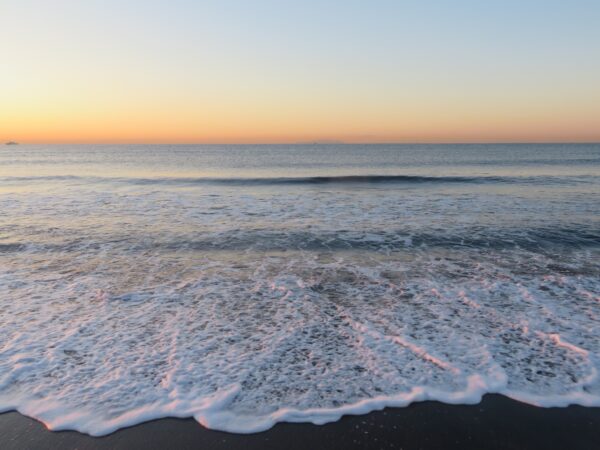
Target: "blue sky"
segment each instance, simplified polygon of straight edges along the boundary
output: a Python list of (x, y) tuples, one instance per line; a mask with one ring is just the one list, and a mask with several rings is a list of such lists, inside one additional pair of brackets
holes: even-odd
[(263, 141), (308, 139), (381, 140), (600, 140), (600, 86), (600, 2), (596, 1), (319, 1), (290, 2), (258, 1), (53, 1), (1, 1), (0, 55), (10, 68), (0, 73), (0, 118), (7, 124), (0, 132), (37, 140)]

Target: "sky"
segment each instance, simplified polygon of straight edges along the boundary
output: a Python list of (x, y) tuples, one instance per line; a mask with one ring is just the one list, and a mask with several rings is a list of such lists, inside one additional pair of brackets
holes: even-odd
[(248, 0), (193, 1), (189, 0), (0, 0), (0, 140), (39, 143), (267, 143), (335, 140), (353, 142), (600, 142), (600, 0), (409, 1), (365, 0), (276, 1)]

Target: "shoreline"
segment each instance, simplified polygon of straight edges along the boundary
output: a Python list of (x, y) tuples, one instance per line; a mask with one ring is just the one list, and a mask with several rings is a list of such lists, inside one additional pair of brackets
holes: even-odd
[(326, 449), (330, 448), (393, 449), (512, 449), (533, 448), (556, 449), (590, 449), (600, 446), (600, 407), (571, 406), (559, 408), (542, 408), (519, 402), (497, 394), (486, 394), (478, 405), (453, 405), (432, 401), (417, 402), (403, 408), (389, 408), (364, 415), (342, 417), (339, 421), (321, 425), (298, 423), (280, 423), (267, 431), (254, 434), (235, 434), (206, 429), (193, 419), (160, 419), (121, 429), (107, 436), (93, 437), (74, 431), (49, 431), (39, 422), (13, 411), (0, 414), (0, 446), (3, 450), (38, 449), (87, 449), (91, 450), (114, 449), (206, 448), (211, 449)]

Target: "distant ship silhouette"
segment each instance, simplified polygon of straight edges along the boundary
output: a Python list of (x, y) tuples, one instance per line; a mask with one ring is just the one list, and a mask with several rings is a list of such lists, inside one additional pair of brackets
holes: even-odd
[(7, 141), (5, 145), (18, 145), (18, 143), (14, 141), (9, 141), (8, 143)]

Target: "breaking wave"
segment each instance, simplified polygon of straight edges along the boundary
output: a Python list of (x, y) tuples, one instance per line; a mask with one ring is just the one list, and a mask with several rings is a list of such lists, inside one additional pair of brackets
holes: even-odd
[(259, 178), (245, 177), (216, 178), (206, 177), (113, 177), (84, 176), (66, 175), (53, 175), (49, 176), (20, 177), (12, 176), (0, 177), (0, 182), (40, 183), (47, 182), (104, 183), (110, 183), (140, 185), (204, 185), (243, 186), (311, 185), (343, 185), (394, 184), (437, 184), (452, 183), (483, 184), (503, 183), (510, 184), (568, 184), (593, 182), (596, 177), (588, 176), (559, 177), (551, 176), (431, 176), (407, 175), (352, 175), (330, 176), (294, 177), (263, 177)]

